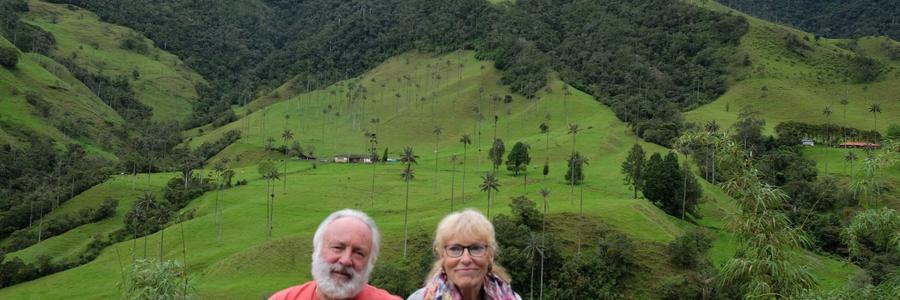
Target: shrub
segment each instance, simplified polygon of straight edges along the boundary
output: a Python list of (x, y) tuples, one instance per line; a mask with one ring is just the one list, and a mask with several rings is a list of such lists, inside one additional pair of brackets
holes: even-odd
[(190, 297), (190, 293), (193, 292), (192, 281), (186, 278), (185, 268), (181, 264), (176, 261), (171, 261), (159, 262), (154, 260), (140, 259), (134, 262), (129, 269), (126, 270), (126, 280), (122, 283), (123, 291), (123, 298), (138, 300), (149, 299), (185, 299)]
[(17, 65), (19, 57), (19, 53), (15, 48), (5, 47), (0, 47), (0, 65), (1, 65), (7, 68), (13, 68)]
[(699, 262), (704, 261), (707, 252), (712, 246), (712, 239), (700, 230), (695, 230), (686, 233), (669, 243), (669, 252), (672, 263), (680, 267), (687, 268), (693, 268), (697, 266)]

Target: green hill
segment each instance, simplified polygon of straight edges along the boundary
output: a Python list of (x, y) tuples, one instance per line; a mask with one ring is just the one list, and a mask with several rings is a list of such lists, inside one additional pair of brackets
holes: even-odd
[[(810, 34), (747, 16), (750, 26), (749, 31), (740, 41), (740, 50), (746, 57), (745, 63), (733, 71), (737, 79), (722, 96), (715, 101), (685, 113), (685, 119), (702, 124), (711, 120), (718, 122), (723, 129), (731, 126), (737, 119), (737, 113), (745, 106), (752, 106), (766, 122), (767, 131), (772, 134), (774, 126), (784, 121), (796, 121), (816, 124), (829, 123), (872, 131), (875, 125), (873, 114), (868, 111), (872, 104), (879, 104), (882, 112), (878, 116), (878, 131), (884, 133), (888, 126), (900, 113), (900, 61), (889, 59), (885, 53), (884, 44), (897, 46), (897, 42), (883, 38), (860, 38), (854, 47), (852, 40), (832, 39), (817, 39)], [(848, 61), (857, 54), (862, 54), (875, 60), (882, 66), (882, 72), (873, 83), (854, 83)], [(828, 119), (823, 113), (826, 107), (830, 107), (833, 113)], [(715, 4), (707, 4), (712, 9), (731, 10)], [(842, 98), (849, 100), (847, 105), (841, 105)]]
[(194, 85), (205, 82), (198, 74), (184, 65), (179, 58), (156, 47), (153, 42), (130, 29), (100, 21), (92, 12), (74, 7), (37, 1), (29, 1), (29, 12), (22, 18), (30, 24), (35, 25), (52, 34), (56, 40), (56, 48), (50, 55), (61, 58), (71, 58), (78, 65), (93, 73), (115, 78), (121, 76), (127, 77), (138, 101), (153, 108), (153, 120), (185, 121), (191, 114), (191, 103), (198, 97)]
[[(106, 248), (98, 259), (83, 266), (0, 290), (0, 299), (53, 298), (109, 298), (119, 295), (114, 283), (121, 280), (120, 270), (135, 256), (185, 260), (201, 298), (257, 298), (308, 279), (311, 231), (327, 213), (343, 207), (359, 207), (375, 217), (384, 234), (383, 260), (397, 259), (402, 246), (403, 206), (406, 196), (400, 163), (369, 165), (287, 160), (285, 166), (280, 154), (262, 149), (266, 138), (275, 138), (275, 147), (282, 145), (281, 132), (290, 128), (305, 150), (324, 160), (340, 153), (365, 153), (367, 146), (366, 129), (378, 135), (378, 154), (388, 147), (391, 159), (405, 146), (411, 146), (420, 157), (409, 192), (410, 228), (430, 234), (438, 220), (450, 210), (451, 193), (457, 209), (468, 206), (487, 211), (487, 195), (479, 191), (480, 177), (490, 169), (486, 153), (495, 130), (509, 148), (518, 141), (530, 144), (532, 160), (526, 188), (524, 176), (501, 170), (501, 186), (491, 213), (507, 213), (511, 196), (524, 195), (539, 201), (538, 189), (550, 188), (550, 214), (563, 227), (580, 213), (582, 191), (585, 217), (607, 223), (635, 240), (643, 269), (627, 285), (627, 294), (637, 298), (659, 297), (658, 279), (675, 272), (662, 255), (664, 244), (694, 226), (665, 214), (644, 199), (631, 199), (631, 192), (622, 182), (619, 165), (636, 139), (612, 111), (581, 91), (570, 89), (566, 95), (559, 80), (551, 78), (549, 87), (530, 100), (514, 94), (509, 104), (503, 101), (509, 90), (498, 84), (498, 73), (489, 62), (477, 62), (471, 52), (436, 55), (409, 53), (393, 58), (363, 76), (258, 109), (242, 119), (192, 139), (192, 145), (216, 139), (229, 129), (243, 130), (244, 137), (211, 160), (230, 159), (236, 167), (235, 180), (248, 180), (248, 184), (217, 192), (209, 192), (192, 202), (184, 211), (196, 209), (196, 218), (166, 229), (163, 253), (158, 252), (161, 232), (139, 241), (128, 241)], [(265, 182), (256, 171), (256, 163), (265, 158), (276, 160), (276, 166), (287, 169), (286, 183), (275, 182), (275, 222), (272, 242), (265, 241)], [(571, 151), (573, 136), (566, 133), (566, 123), (577, 123), (582, 130), (575, 138), (576, 148), (590, 159), (585, 184), (573, 191), (563, 180), (567, 154)], [(838, 287), (855, 268), (811, 253), (802, 258), (825, 288)], [(65, 211), (74, 211), (79, 206), (96, 206), (101, 199), (92, 195), (111, 193), (129, 198), (132, 179), (146, 180), (143, 174), (137, 177), (121, 176), (64, 205)], [(720, 229), (732, 205), (717, 188), (706, 186), (703, 226)], [(69, 255), (62, 242), (86, 234), (80, 229), (9, 255), (33, 258), (42, 255)], [(729, 234), (721, 230), (712, 255), (716, 263), (734, 255)], [(216, 242), (214, 210), (218, 198), (223, 208), (222, 244)], [(122, 216), (123, 201), (115, 218), (93, 225), (98, 233), (111, 231)], [(567, 229), (559, 236), (567, 247), (573, 247), (579, 230)], [(458, 140), (462, 134), (470, 134), (475, 142), (465, 150)], [(545, 180), (539, 173), (545, 157), (549, 159), (550, 174)], [(451, 156), (466, 155), (466, 166), (449, 164)], [(537, 129), (543, 120), (550, 124), (549, 139)], [(667, 149), (641, 142), (650, 153)], [(482, 112), (486, 119), (479, 124), (474, 108)], [(435, 125), (442, 128), (440, 135), (433, 135)], [(491, 122), (496, 112), (498, 119), (496, 129)], [(161, 175), (150, 181), (153, 190)], [(491, 101), (491, 95), (497, 95), (501, 101)]]
[[(0, 68), (0, 125), (0, 144), (11, 144), (18, 147), (23, 145), (31, 133), (49, 137), (60, 143), (79, 143), (94, 151), (108, 148), (101, 143), (110, 136), (106, 129), (112, 126), (118, 126), (123, 120), (79, 81), (74, 78), (66, 69), (47, 57), (32, 53), (20, 54), (19, 62), (15, 69)], [(13, 47), (7, 40), (0, 38), (0, 46)]]

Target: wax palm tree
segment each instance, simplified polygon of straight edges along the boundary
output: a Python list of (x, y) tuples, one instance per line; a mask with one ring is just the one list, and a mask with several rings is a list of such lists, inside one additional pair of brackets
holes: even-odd
[[(282, 148), (285, 149), (285, 154), (287, 154), (287, 148), (286, 144), (288, 140), (293, 140), (294, 136), (293, 132), (289, 129), (285, 129), (283, 133), (282, 132), (283, 146)], [(287, 172), (287, 163), (288, 159), (285, 158), (283, 161), (284, 162), (283, 167), (283, 194), (286, 194)], [(285, 117), (287, 121), (288, 115), (285, 116)]]
[[(543, 212), (541, 232), (541, 249), (546, 249), (545, 247), (546, 219), (548, 215), (549, 205), (548, 198), (550, 194), (550, 190), (547, 188), (543, 188), (539, 191), (543, 199)], [(544, 257), (543, 252), (541, 256), (540, 279), (540, 289), (539, 298), (543, 300), (544, 274)]]
[(529, 299), (533, 299), (534, 290), (533, 288), (534, 278), (535, 260), (538, 256), (542, 259), (544, 256), (544, 250), (540, 241), (540, 239), (535, 232), (530, 232), (528, 240), (525, 248), (523, 249), (525, 253), (531, 268), (530, 272), (529, 293)]
[(850, 150), (845, 157), (844, 156), (845, 161), (849, 162), (850, 166), (850, 171), (849, 173), (852, 177), (853, 175), (853, 163), (856, 159), (857, 161), (857, 156), (853, 150)]
[(480, 186), (482, 191), (486, 191), (488, 194), (488, 206), (487, 213), (489, 219), (491, 215), (492, 200), (491, 195), (492, 195), (491, 190), (499, 192), (500, 184), (495, 172), (490, 172), (481, 177), (483, 181)]
[(467, 146), (471, 144), (472, 144), (472, 140), (468, 134), (463, 134), (459, 141), (461, 143), (464, 145), (463, 167), (462, 188), (461, 194), (461, 198), (464, 203), (465, 199), (465, 193), (464, 195), (465, 187), (465, 181), (467, 165), (466, 161), (467, 157)]
[(869, 112), (873, 113), (874, 123), (874, 130), (877, 131), (877, 115), (882, 112), (881, 111), (880, 104), (872, 104), (869, 109)]
[[(825, 116), (826, 120), (826, 124), (829, 124), (830, 118), (833, 113), (833, 112), (830, 106), (826, 106), (823, 110), (823, 115)], [(827, 134), (826, 132), (828, 142), (830, 143), (831, 138), (830, 131), (830, 127), (826, 127), (826, 130), (828, 130)]]
[[(568, 134), (571, 134), (573, 138), (572, 141), (572, 154), (574, 158), (575, 152), (576, 138), (577, 134), (580, 130), (578, 124), (576, 123), (570, 123), (568, 129)], [(571, 193), (574, 194), (575, 178), (573, 175), (570, 183), (572, 187), (571, 188)], [(571, 163), (570, 169), (574, 169), (575, 160), (573, 159)]]
[(404, 243), (403, 254), (405, 258), (407, 254), (408, 236), (408, 214), (409, 206), (408, 208), (409, 198), (409, 182), (414, 179), (414, 171), (411, 166), (413, 164), (417, 164), (417, 157), (410, 146), (406, 146), (403, 151), (400, 160), (406, 164), (404, 171), (401, 175), (406, 183), (406, 195), (405, 199), (404, 222)]
[(840, 102), (840, 103), (843, 107), (843, 123), (841, 129), (842, 127), (842, 136), (844, 135), (843, 128), (847, 124), (846, 119), (847, 106), (849, 103), (849, 99), (845, 91), (845, 95), (842, 98)]
[[(550, 127), (548, 123), (546, 122), (542, 122), (539, 126), (540, 132), (544, 134), (545, 134), (545, 166), (549, 160), (549, 133)], [(546, 179), (546, 173), (543, 178)], [(549, 114), (548, 113), (547, 118), (549, 118)]]
[(443, 132), (443, 129), (439, 126), (435, 126), (432, 131), (435, 136), (434, 160), (435, 161), (434, 168), (434, 179), (433, 192), (437, 192), (438, 162), (438, 151), (439, 139)]
[(454, 209), (454, 199), (455, 179), (455, 168), (458, 163), (459, 165), (459, 159), (457, 155), (452, 155), (450, 160), (451, 168), (451, 201), (450, 211), (452, 212)]

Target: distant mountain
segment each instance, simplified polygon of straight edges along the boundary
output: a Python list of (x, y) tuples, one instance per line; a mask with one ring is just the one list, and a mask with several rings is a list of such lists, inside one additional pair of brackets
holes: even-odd
[(718, 0), (723, 4), (758, 17), (778, 23), (788, 24), (819, 35), (831, 38), (847, 38), (884, 35), (888, 36), (895, 40), (900, 39), (900, 4), (895, 0), (796, 0), (792, 1), (772, 0)]

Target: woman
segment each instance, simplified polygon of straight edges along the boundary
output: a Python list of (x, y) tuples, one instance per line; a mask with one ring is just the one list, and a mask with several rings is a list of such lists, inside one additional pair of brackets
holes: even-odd
[(434, 243), (434, 250), (438, 257), (425, 283), (425, 287), (408, 296), (408, 300), (521, 300), (520, 296), (511, 290), (509, 275), (495, 261), (498, 248), (493, 225), (483, 214), (471, 209), (467, 209), (461, 212), (450, 214), (441, 221), (436, 231)]

